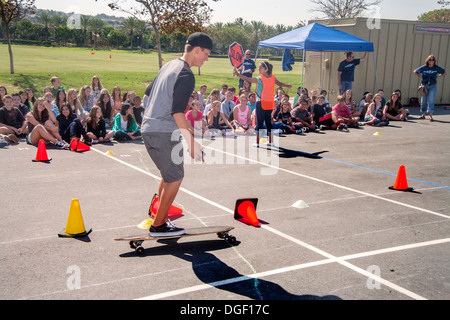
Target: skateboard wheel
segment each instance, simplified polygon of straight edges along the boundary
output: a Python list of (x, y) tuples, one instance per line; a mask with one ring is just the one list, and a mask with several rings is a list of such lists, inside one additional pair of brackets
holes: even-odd
[(135, 249), (136, 247), (134, 243), (134, 241), (130, 241), (129, 244), (129, 245), (131, 249)]
[(227, 234), (226, 236), (226, 232), (220, 232), (216, 234), (218, 235), (217, 236), (221, 239), (222, 239), (226, 238)]
[(230, 236), (227, 238), (227, 242), (230, 244), (235, 244), (236, 242), (236, 238), (234, 236)]
[(136, 254), (140, 256), (144, 255), (144, 248), (141, 246), (137, 247), (136, 246), (135, 252), (136, 250)]

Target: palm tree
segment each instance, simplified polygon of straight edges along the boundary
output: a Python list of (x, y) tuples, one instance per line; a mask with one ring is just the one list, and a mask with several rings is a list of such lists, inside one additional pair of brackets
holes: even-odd
[(49, 39), (49, 27), (51, 23), (51, 17), (49, 13), (45, 11), (38, 16), (38, 21), (42, 24), (43, 28), (45, 31), (46, 41), (50, 40)]
[(130, 42), (131, 50), (133, 50), (133, 36), (139, 27), (139, 20), (136, 18), (131, 16), (124, 20), (122, 23), (121, 29), (128, 35), (130, 36)]
[(83, 15), (81, 15), (80, 22), (81, 27), (83, 35), (84, 42), (84, 46), (86, 46), (87, 33), (90, 28), (90, 26), (91, 16)]

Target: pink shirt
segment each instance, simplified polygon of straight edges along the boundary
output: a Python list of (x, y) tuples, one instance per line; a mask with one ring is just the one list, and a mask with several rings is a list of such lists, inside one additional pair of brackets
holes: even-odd
[(342, 107), (338, 104), (336, 104), (332, 109), (333, 113), (334, 111), (338, 117), (351, 118), (352, 116), (349, 109), (347, 105), (344, 104)]
[(194, 129), (195, 126), (194, 123), (196, 121), (201, 121), (203, 116), (201, 112), (199, 111), (198, 110), (196, 118), (193, 117), (193, 113), (192, 110), (191, 110), (186, 113), (185, 117), (187, 121), (190, 121), (191, 125)]

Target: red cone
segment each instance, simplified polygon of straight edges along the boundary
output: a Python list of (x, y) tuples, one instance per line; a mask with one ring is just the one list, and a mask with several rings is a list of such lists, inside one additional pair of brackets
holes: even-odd
[(45, 143), (43, 139), (40, 139), (39, 141), (38, 148), (35, 160), (31, 160), (34, 162), (48, 162), (52, 159), (49, 159), (46, 150)]
[(238, 220), (244, 220), (249, 223), (256, 227), (258, 227), (260, 224), (256, 214), (256, 208), (258, 199), (256, 198), (251, 198), (247, 199), (237, 199), (235, 207), (234, 218)]
[(407, 182), (405, 166), (403, 165), (402, 164), (399, 168), (399, 170), (395, 181), (394, 186), (389, 187), (389, 189), (401, 191), (411, 191), (414, 189), (410, 187), (409, 188)]
[[(155, 194), (152, 199), (152, 201), (149, 210), (149, 214), (153, 220), (156, 216), (157, 211), (159, 207), (159, 196), (156, 194)], [(168, 213), (169, 216), (180, 215), (183, 213), (183, 209), (173, 205), (170, 206)]]

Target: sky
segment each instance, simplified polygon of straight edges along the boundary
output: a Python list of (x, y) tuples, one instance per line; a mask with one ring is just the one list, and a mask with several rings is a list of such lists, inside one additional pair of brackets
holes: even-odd
[[(233, 22), (236, 18), (241, 17), (247, 21), (262, 21), (270, 25), (283, 24), (287, 26), (295, 26), (298, 22), (320, 18), (320, 14), (312, 11), (315, 5), (309, 0), (224, 0), (213, 2), (212, 0), (206, 0), (214, 11), (212, 15), (211, 23), (220, 22)], [(417, 20), (417, 17), (422, 13), (440, 8), (436, 0), (383, 0), (374, 13), (384, 19), (409, 20)], [(107, 5), (112, 0), (58, 0), (35, 0), (36, 7), (40, 9), (50, 9), (58, 11), (95, 15), (99, 13), (104, 13), (109, 15), (124, 16), (128, 16), (126, 14), (111, 10)], [(423, 5), (426, 1), (427, 5)]]

